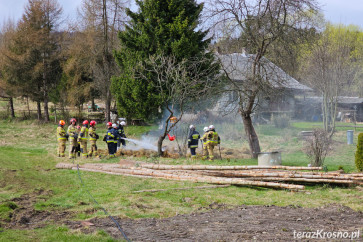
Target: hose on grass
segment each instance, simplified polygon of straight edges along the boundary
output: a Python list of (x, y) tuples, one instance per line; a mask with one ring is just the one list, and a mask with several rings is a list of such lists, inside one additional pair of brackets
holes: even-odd
[[(78, 177), (82, 185), (85, 189), (88, 194), (94, 202), (95, 203), (102, 209), (105, 214), (106, 215), (115, 223), (118, 229), (122, 234), (126, 241), (130, 242), (129, 238), (127, 236), (124, 232), (123, 230), (117, 221), (109, 214), (105, 208), (101, 206), (91, 194), (87, 188), (86, 187), (81, 177), (79, 168), (79, 164), (77, 162), (77, 171)], [(74, 160), (73, 158), (73, 162), (74, 164)]]

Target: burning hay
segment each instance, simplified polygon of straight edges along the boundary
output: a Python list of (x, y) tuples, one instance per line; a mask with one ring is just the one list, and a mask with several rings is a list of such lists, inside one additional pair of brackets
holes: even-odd
[[(217, 184), (241, 185), (280, 188), (294, 190), (304, 190), (304, 186), (300, 184), (288, 184), (280, 182), (299, 183), (326, 183), (363, 185), (363, 174), (357, 174), (325, 173), (313, 171), (322, 169), (319, 167), (294, 167), (278, 166), (274, 167), (244, 166), (211, 166), (201, 165), (177, 166), (165, 165), (143, 164), (139, 165), (133, 164), (126, 160), (121, 160), (120, 164), (99, 164), (93, 163), (80, 165), (78, 169), (86, 171), (107, 173), (108, 174), (133, 176), (147, 178), (159, 178), (173, 180), (179, 180)], [(55, 167), (63, 169), (77, 169), (77, 165), (65, 163), (60, 163)], [(308, 172), (302, 172), (302, 170), (311, 170)]]

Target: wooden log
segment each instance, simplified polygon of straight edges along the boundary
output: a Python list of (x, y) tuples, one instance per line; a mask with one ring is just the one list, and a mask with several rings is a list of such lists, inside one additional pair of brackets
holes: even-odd
[(141, 168), (145, 168), (157, 170), (240, 170), (261, 169), (272, 169), (291, 170), (322, 170), (322, 167), (304, 167), (282, 166), (223, 166), (201, 165), (168, 165), (148, 164), (144, 164), (140, 165)]
[(302, 172), (298, 173), (282, 172), (258, 172), (250, 173), (252, 172), (232, 171), (200, 171), (199, 174), (216, 176), (223, 177), (276, 177), (297, 178), (319, 179), (325, 179), (346, 180), (352, 180), (363, 181), (363, 177), (354, 177), (347, 174), (337, 176), (324, 173), (316, 174), (314, 175), (306, 174)]
[(363, 182), (361, 182), (350, 180), (343, 180), (325, 179), (317, 179), (299, 178), (292, 178), (274, 177), (261, 177), (257, 178), (247, 178), (251, 180), (266, 181), (288, 181), (299, 182), (318, 183), (327, 183), (344, 184), (348, 184), (363, 185)]
[(190, 187), (180, 188), (162, 189), (153, 189), (145, 190), (133, 191), (133, 193), (153, 192), (165, 191), (178, 190), (183, 190), (200, 189), (204, 189), (217, 188), (230, 187), (230, 185), (228, 184), (226, 185), (221, 185), (203, 186)]
[(56, 168), (61, 169), (73, 169), (71, 168), (76, 167), (76, 164), (66, 163), (58, 163), (56, 166)]
[[(191, 174), (189, 175), (178, 175), (166, 173), (161, 172), (152, 170), (138, 170), (128, 169), (106, 168), (102, 168), (102, 169), (94, 167), (92, 169), (92, 165), (83, 165), (78, 169), (83, 170), (94, 171), (99, 172), (103, 172), (109, 174), (122, 174), (139, 175), (149, 177), (155, 177), (173, 180), (180, 180), (198, 182), (218, 184), (244, 185), (253, 186), (280, 188), (294, 190), (303, 190), (305, 187), (301, 185), (284, 184), (282, 183), (268, 182), (254, 181), (238, 178), (223, 178), (207, 176), (195, 176)], [(72, 169), (77, 169), (77, 167), (73, 167)]]
[[(271, 173), (266, 176), (262, 176), (265, 174), (253, 174), (249, 173), (245, 176), (243, 176), (245, 179), (257, 181), (294, 181), (294, 182), (298, 181), (307, 182), (321, 183), (354, 184), (359, 185), (363, 184), (363, 180), (354, 179), (354, 177), (350, 179), (346, 179), (342, 178), (338, 179), (333, 179), (336, 177), (325, 178), (320, 176), (315, 178), (310, 176), (308, 176), (305, 178), (299, 174), (294, 174), (290, 177), (285, 175), (289, 174), (276, 174), (279, 175), (284, 175), (279, 177), (271, 176), (275, 173)], [(200, 176), (211, 175), (219, 177), (227, 174), (227, 175), (232, 173), (231, 177), (240, 177), (236, 174), (240, 173), (240, 171), (228, 171), (224, 172), (206, 171), (194, 171), (172, 170), (163, 170), (164, 173), (176, 173), (182, 175), (188, 174), (190, 176)], [(298, 175), (295, 178), (294, 175)]]

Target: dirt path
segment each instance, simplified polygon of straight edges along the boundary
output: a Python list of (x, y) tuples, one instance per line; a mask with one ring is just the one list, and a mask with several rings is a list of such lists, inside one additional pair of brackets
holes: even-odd
[[(136, 220), (126, 219), (118, 220), (121, 226), (131, 241), (218, 241), (267, 240), (288, 241), (294, 240), (294, 230), (295, 232), (295, 239), (302, 238), (300, 232), (311, 232), (304, 235), (307, 236), (313, 236), (313, 232), (322, 231), (315, 234), (321, 241), (320, 235), (324, 235), (324, 232), (343, 232), (348, 231), (350, 236), (354, 232), (353, 236), (357, 236), (359, 230), (359, 237), (353, 241), (363, 240), (363, 213), (355, 211), (347, 207), (336, 205), (332, 205), (328, 207), (311, 209), (307, 208), (284, 207), (268, 206), (242, 206), (231, 209), (212, 209), (206, 212), (181, 215), (165, 219), (140, 219)], [(79, 229), (86, 233), (91, 233), (96, 230), (101, 229), (106, 231), (116, 238), (122, 238), (121, 234), (110, 219), (106, 218), (97, 218), (87, 221), (91, 223), (68, 221), (66, 223), (71, 229)], [(223, 207), (223, 205), (217, 204), (211, 204), (210, 207)], [(334, 236), (332, 234), (326, 234), (325, 236)], [(329, 238), (325, 237), (325, 241)]]

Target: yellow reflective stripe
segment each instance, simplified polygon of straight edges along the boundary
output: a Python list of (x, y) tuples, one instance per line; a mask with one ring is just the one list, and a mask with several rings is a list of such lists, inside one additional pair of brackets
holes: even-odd
[(65, 140), (67, 138), (63, 137), (59, 137), (58, 140)]
[(194, 139), (198, 139), (198, 136), (200, 135), (196, 134), (191, 137)]

